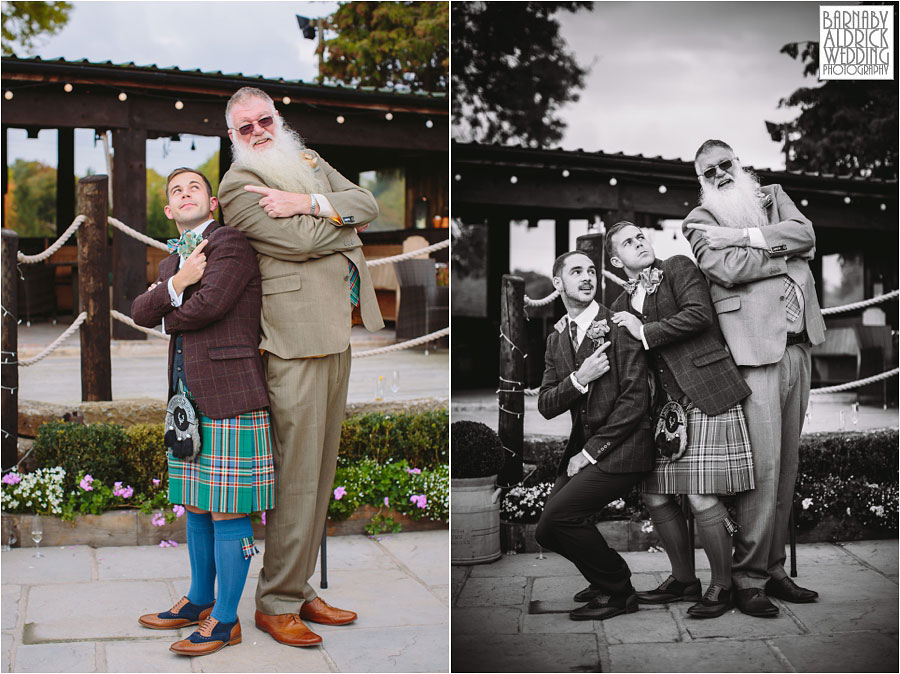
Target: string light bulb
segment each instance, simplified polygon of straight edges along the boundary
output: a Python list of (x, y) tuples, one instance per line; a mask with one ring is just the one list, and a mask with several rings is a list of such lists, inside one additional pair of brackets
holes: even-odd
[(881, 203), (879, 207), (881, 211), (885, 211), (886, 209), (886, 204), (882, 203)]
[(343, 124), (345, 121), (345, 120), (344, 116), (340, 115), (339, 114), (336, 118), (336, 122), (339, 124)]
[(430, 128), (429, 129), (433, 127), (433, 121), (429, 119), (428, 118), (425, 123), (426, 128)]
[(515, 184), (519, 181), (518, 180), (517, 176), (514, 175), (510, 177), (510, 182), (511, 184)]
[(843, 200), (845, 204), (849, 204), (848, 205), (851, 203), (851, 199), (849, 196), (845, 196)]
[(454, 180), (458, 182), (461, 181), (461, 175), (459, 174), (455, 174), (454, 179)]
[(118, 95), (118, 100), (123, 102), (127, 100), (127, 94), (124, 92), (120, 92)]
[(806, 207), (810, 204), (809, 203), (808, 200), (804, 198), (804, 199), (801, 200), (801, 206)]
[(70, 83), (66, 83), (63, 88), (66, 93), (71, 93), (73, 90), (73, 85)]
[(667, 190), (667, 187), (664, 185), (660, 185), (658, 189), (659, 193), (662, 194), (666, 194)]
[(179, 110), (183, 109), (184, 105), (184, 104), (181, 100), (177, 100), (174, 105), (174, 107), (178, 110)]
[(385, 115), (385, 119), (390, 122), (393, 118), (393, 114), (391, 112), (387, 112)]
[(5, 100), (12, 100), (14, 96), (12, 91), (8, 90), (4, 92), (4, 96)]
[(609, 183), (610, 186), (616, 186), (617, 184), (617, 180), (615, 177), (611, 177), (613, 178), (610, 178)]
[(567, 178), (570, 176), (570, 173), (568, 169), (564, 169), (562, 172), (562, 177)]
[(282, 103), (285, 105), (289, 105), (291, 102), (291, 98), (288, 96), (284, 96), (282, 100)]

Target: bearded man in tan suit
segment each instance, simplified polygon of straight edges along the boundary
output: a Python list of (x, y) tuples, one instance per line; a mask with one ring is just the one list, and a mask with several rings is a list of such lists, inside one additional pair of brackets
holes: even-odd
[(358, 306), (364, 326), (372, 332), (384, 327), (356, 228), (376, 219), (379, 209), (371, 193), (345, 179), (285, 125), (269, 96), (259, 89), (246, 87), (234, 93), (225, 110), (229, 136), (233, 143), (234, 163), (220, 183), (219, 196), (226, 224), (243, 232), (258, 255), (262, 284), (261, 340), (275, 442), (276, 509), (268, 511), (264, 562), (256, 590), (256, 626), (281, 643), (294, 646), (314, 646), (322, 641), (301, 620), (332, 625), (348, 624), (356, 619), (356, 613), (328, 606), (310, 586), (331, 493), (349, 380), (351, 313)]

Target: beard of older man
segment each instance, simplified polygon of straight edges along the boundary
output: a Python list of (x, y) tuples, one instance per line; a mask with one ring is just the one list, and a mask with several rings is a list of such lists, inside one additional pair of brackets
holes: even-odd
[(248, 143), (232, 142), (232, 151), (234, 162), (265, 178), (266, 186), (291, 192), (305, 194), (314, 193), (319, 191), (311, 166), (301, 157), (307, 147), (298, 133), (286, 125), (280, 116), (275, 114), (275, 132), (267, 131), (267, 136), (271, 141), (265, 149), (254, 150)]
[(701, 190), (701, 205), (713, 213), (720, 225), (739, 229), (760, 227), (768, 224), (768, 219), (759, 199), (760, 186), (757, 178), (747, 170), (742, 169), (735, 172), (731, 186), (725, 189), (703, 186)]

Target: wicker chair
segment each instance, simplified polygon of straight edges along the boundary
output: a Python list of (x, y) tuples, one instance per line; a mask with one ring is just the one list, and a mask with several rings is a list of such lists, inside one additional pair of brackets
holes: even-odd
[(400, 298), (397, 313), (396, 334), (397, 340), (409, 340), (441, 329), (449, 326), (449, 288), (437, 286), (435, 261), (429, 258), (404, 260), (394, 263), (400, 291)]

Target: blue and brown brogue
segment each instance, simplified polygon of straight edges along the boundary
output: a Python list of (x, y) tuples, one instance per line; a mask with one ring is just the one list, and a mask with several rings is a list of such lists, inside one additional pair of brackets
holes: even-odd
[(185, 595), (168, 611), (159, 613), (142, 615), (138, 620), (141, 625), (148, 628), (161, 630), (170, 629), (176, 629), (187, 626), (198, 624), (209, 616), (215, 603), (204, 605), (192, 604)]
[(181, 655), (192, 656), (199, 656), (214, 653), (226, 646), (240, 643), (242, 639), (240, 623), (238, 619), (230, 623), (222, 623), (211, 616), (203, 621), (199, 628), (186, 639), (178, 641), (170, 646), (171, 651)]

